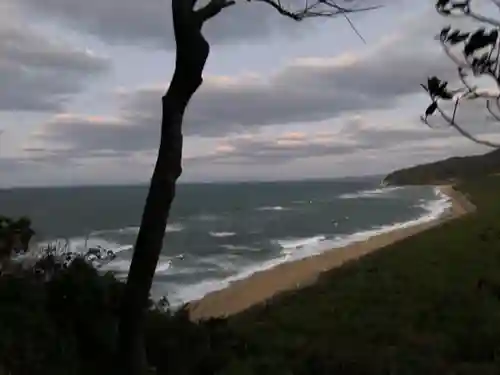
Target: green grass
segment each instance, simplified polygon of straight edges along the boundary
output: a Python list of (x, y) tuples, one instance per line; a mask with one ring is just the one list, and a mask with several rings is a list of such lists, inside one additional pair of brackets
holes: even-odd
[(303, 290), (286, 294), (275, 300), (266, 307), (257, 307), (230, 319), (230, 325), (248, 343), (247, 353), (227, 368), (226, 373), (255, 374), (500, 374), (500, 302), (493, 287), (478, 288), (478, 280), (484, 279), (491, 283), (500, 285), (500, 178), (490, 178), (460, 185), (459, 190), (469, 194), (479, 211), (393, 245), (326, 274), (318, 283)]

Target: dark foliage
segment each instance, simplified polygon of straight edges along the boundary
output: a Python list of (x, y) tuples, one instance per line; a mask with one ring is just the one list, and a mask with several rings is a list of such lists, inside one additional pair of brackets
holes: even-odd
[(12, 255), (22, 253), (28, 250), (29, 243), (35, 232), (31, 227), (31, 220), (26, 217), (22, 217), (16, 220), (12, 218), (0, 215), (0, 267), (5, 259), (9, 259)]
[(481, 177), (488, 175), (500, 173), (500, 151), (496, 150), (486, 154), (481, 155), (462, 157), (455, 157), (433, 163), (425, 164), (403, 169), (390, 173), (383, 181), (390, 185), (424, 185), (455, 182), (456, 181), (472, 179)]
[[(118, 315), (124, 284), (118, 281), (110, 274), (100, 274), (86, 259), (77, 257), (67, 265), (64, 257), (57, 257), (50, 253), (31, 267), (0, 276), (0, 370), (13, 375), (33, 375), (110, 374), (115, 372), (118, 367), (115, 360)], [(195, 324), (190, 321), (184, 308), (175, 313), (159, 309), (150, 300), (150, 309), (146, 317), (146, 341), (149, 363), (157, 369), (157, 374), (216, 374), (242, 346), (230, 332), (225, 320), (213, 320)]]

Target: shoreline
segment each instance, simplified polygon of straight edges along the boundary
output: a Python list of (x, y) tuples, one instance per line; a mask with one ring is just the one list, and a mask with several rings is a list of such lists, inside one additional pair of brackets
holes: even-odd
[(353, 261), (373, 252), (451, 220), (475, 211), (475, 206), (460, 192), (451, 185), (438, 185), (439, 190), (451, 200), (451, 208), (434, 220), (394, 230), (373, 236), (366, 240), (350, 244), (346, 246), (332, 249), (310, 257), (280, 264), (273, 268), (257, 272), (246, 278), (232, 282), (228, 287), (210, 293), (196, 301), (188, 302), (187, 307), (190, 317), (194, 321), (204, 319), (234, 315), (254, 306), (265, 302), (283, 292), (299, 289), (314, 283), (322, 273), (341, 266), (347, 262)]

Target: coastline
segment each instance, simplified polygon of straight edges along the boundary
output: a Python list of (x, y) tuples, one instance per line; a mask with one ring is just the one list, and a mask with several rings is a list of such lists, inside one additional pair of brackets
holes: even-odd
[(437, 219), (373, 236), (366, 240), (358, 242), (342, 247), (329, 250), (317, 255), (294, 261), (281, 264), (271, 269), (260, 271), (247, 278), (233, 282), (227, 288), (210, 293), (199, 300), (188, 303), (188, 310), (192, 320), (196, 320), (227, 316), (241, 312), (253, 306), (264, 302), (283, 292), (301, 288), (314, 283), (322, 273), (341, 266), (347, 262), (352, 261), (399, 241), (439, 225), (447, 221), (475, 211), (475, 206), (460, 192), (451, 185), (439, 185), (438, 187), (443, 194), (450, 198), (452, 204), (450, 209)]

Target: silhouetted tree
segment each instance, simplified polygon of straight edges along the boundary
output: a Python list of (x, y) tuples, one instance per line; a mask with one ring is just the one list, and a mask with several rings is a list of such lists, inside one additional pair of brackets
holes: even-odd
[[(427, 83), (421, 85), (429, 95), (431, 102), (421, 120), (431, 128), (438, 126), (429, 123), (429, 117), (437, 112), (445, 121), (445, 125), (454, 129), (463, 136), (479, 144), (496, 148), (500, 147), (500, 143), (482, 139), (465, 129), (457, 120), (457, 115), (461, 104), (467, 101), (482, 101), (486, 112), (496, 121), (500, 121), (500, 52), (499, 39), (500, 17), (496, 19), (479, 13), (474, 7), (479, 2), (471, 0), (437, 0), (435, 8), (440, 15), (451, 18), (467, 18), (478, 22), (483, 25), (473, 31), (464, 31), (447, 26), (443, 28), (437, 37), (444, 51), (451, 61), (457, 68), (457, 81), (452, 83), (456, 88), (451, 89), (447, 82), (434, 76), (428, 78)], [(490, 89), (480, 89), (471, 83), (470, 77), (481, 78), (491, 78), (495, 86)], [(489, 5), (495, 10), (500, 11), (500, 0), (489, 0)], [(443, 106), (446, 102), (450, 103), (452, 110), (446, 111)]]
[[(176, 43), (176, 55), (175, 70), (168, 89), (162, 100), (162, 120), (159, 150), (150, 185), (135, 246), (122, 304), (119, 328), (119, 360), (121, 373), (133, 375), (144, 374), (147, 370), (147, 364), (142, 336), (145, 312), (154, 274), (161, 249), (170, 208), (175, 195), (176, 181), (181, 174), (182, 144), (182, 121), (187, 106), (192, 96), (202, 83), (202, 73), (209, 54), (209, 44), (202, 34), (202, 28), (205, 22), (217, 15), (224, 9), (235, 4), (235, 0), (211, 0), (207, 5), (196, 8), (196, 0), (171, 0), (174, 32)], [(282, 15), (296, 21), (314, 17), (331, 17), (342, 14), (350, 23), (347, 13), (378, 8), (370, 5), (361, 9), (352, 7), (353, 0), (304, 0), (305, 4), (298, 9), (289, 8), (280, 0), (247, 0), (267, 4)], [(351, 5), (348, 10), (342, 3)]]
[(31, 222), (29, 218), (23, 217), (19, 218), (17, 221), (7, 217), (0, 216), (0, 272), (8, 268), (12, 256), (17, 254), (24, 253), (28, 251), (31, 239), (35, 233), (31, 226)]

